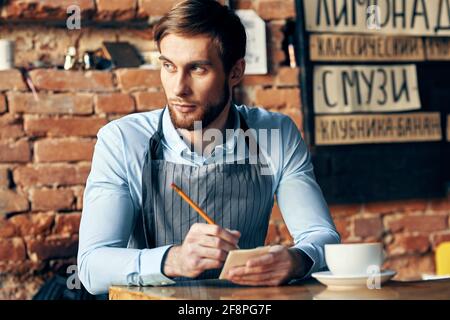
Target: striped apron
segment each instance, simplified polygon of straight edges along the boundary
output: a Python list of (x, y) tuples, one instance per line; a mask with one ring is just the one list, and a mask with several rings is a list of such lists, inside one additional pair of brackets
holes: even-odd
[[(161, 140), (163, 139), (162, 118), (167, 108), (161, 113), (157, 131), (149, 140), (149, 148), (145, 159), (142, 176), (142, 218), (146, 247), (151, 248), (172, 244), (180, 246), (193, 223), (205, 223), (198, 213), (171, 188), (171, 183), (175, 183), (221, 227), (240, 231), (241, 235), (239, 245), (241, 249), (253, 248), (264, 245), (270, 216), (274, 201), (272, 189), (272, 175), (261, 175), (262, 164), (259, 160), (257, 164), (250, 164), (247, 156), (245, 164), (235, 162), (204, 165), (200, 167), (170, 162), (164, 160)], [(196, 279), (211, 279), (218, 278), (221, 269), (203, 271)], [(242, 115), (239, 111), (241, 129), (245, 131), (248, 127)], [(175, 280), (185, 280), (189, 278), (178, 278)], [(248, 150), (248, 141), (246, 140)]]

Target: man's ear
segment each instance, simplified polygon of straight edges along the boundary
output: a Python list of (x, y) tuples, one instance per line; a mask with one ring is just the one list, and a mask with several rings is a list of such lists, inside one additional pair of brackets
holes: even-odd
[(231, 87), (232, 87), (240, 83), (244, 75), (246, 65), (245, 60), (244, 58), (240, 58), (235, 64), (230, 71), (229, 80)]

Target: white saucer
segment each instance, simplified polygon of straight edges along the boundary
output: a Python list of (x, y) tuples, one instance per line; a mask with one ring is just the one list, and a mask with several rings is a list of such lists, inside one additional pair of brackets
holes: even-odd
[[(334, 275), (329, 271), (322, 272), (317, 272), (312, 274), (311, 276), (316, 279), (320, 282), (328, 287), (329, 289), (340, 290), (352, 289), (364, 287), (368, 287), (368, 282), (369, 277), (373, 278), (375, 275)], [(389, 280), (396, 275), (396, 272), (392, 270), (383, 270), (380, 274), (379, 284), (381, 285)], [(377, 284), (375, 279), (369, 282), (369, 284)]]

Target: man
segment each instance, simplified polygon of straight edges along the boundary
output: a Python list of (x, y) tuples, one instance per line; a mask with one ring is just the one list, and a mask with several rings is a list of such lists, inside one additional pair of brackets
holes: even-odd
[[(96, 294), (106, 293), (110, 285), (161, 285), (188, 278), (217, 278), (229, 251), (235, 249), (255, 248), (264, 244), (275, 194), (285, 221), (295, 241), (294, 247), (272, 246), (269, 253), (248, 261), (246, 266), (233, 268), (226, 276), (231, 282), (246, 285), (279, 285), (294, 279), (301, 279), (325, 267), (323, 247), (327, 243), (336, 243), (340, 241), (320, 189), (315, 180), (309, 152), (298, 130), (289, 117), (261, 109), (231, 104), (232, 89), (244, 76), (246, 41), (245, 30), (238, 17), (227, 8), (212, 0), (189, 0), (177, 4), (155, 27), (155, 39), (161, 54), (161, 79), (168, 103), (164, 109), (127, 116), (109, 123), (99, 131), (90, 173), (85, 190), (78, 259), (80, 279), (89, 292)], [(216, 224), (207, 224), (170, 186), (176, 184), (204, 210)], [(212, 131), (219, 137), (230, 130), (223, 142), (216, 138), (205, 148), (206, 135)], [(267, 140), (246, 132), (267, 130)], [(249, 161), (254, 158), (254, 142), (256, 146), (257, 161)], [(276, 141), (270, 145), (262, 140)]]

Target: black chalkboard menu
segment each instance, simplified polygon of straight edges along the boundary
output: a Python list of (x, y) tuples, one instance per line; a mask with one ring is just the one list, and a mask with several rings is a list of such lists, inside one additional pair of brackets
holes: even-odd
[(407, 1), (403, 0), (366, 1), (346, 0), (297, 0), (296, 43), (296, 53), (301, 69), (301, 88), (305, 138), (310, 146), (317, 180), (321, 187), (328, 202), (332, 204), (417, 198), (442, 197), (447, 193), (450, 182), (450, 124), (450, 0)]

